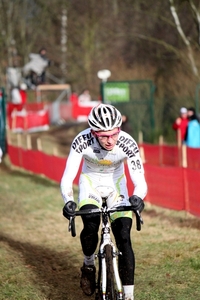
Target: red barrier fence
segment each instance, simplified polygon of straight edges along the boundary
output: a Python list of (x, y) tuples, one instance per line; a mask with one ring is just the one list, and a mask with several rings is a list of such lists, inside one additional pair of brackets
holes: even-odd
[(15, 132), (30, 131), (48, 130), (50, 122), (49, 118), (48, 107), (45, 106), (44, 103), (37, 103), (17, 104), (8, 103), (7, 106), (7, 121), (9, 128)]
[(167, 166), (180, 167), (184, 165), (186, 167), (193, 169), (200, 170), (200, 149), (195, 148), (191, 148), (184, 146), (181, 147), (165, 145), (158, 145), (144, 144), (139, 145), (144, 148), (144, 161), (149, 164), (153, 165), (162, 166)]
[[(53, 155), (49, 155), (37, 150), (25, 150), (25, 149), (10, 145), (8, 145), (8, 152), (10, 160), (13, 165), (24, 169), (32, 172), (36, 174), (40, 174), (45, 176), (50, 179), (57, 182), (60, 182), (63, 173), (65, 168), (66, 160), (65, 158), (57, 157)], [(76, 184), (78, 183), (78, 179), (80, 172), (79, 173), (76, 178), (74, 183)]]
[[(171, 147), (167, 154), (167, 147), (164, 147), (162, 153), (159, 146), (149, 145), (143, 145), (145, 155), (146, 163), (144, 163), (146, 178), (148, 185), (148, 194), (145, 201), (158, 206), (175, 210), (184, 210), (196, 216), (200, 217), (200, 199), (198, 189), (200, 178), (200, 170), (199, 166), (200, 162), (200, 149), (187, 149), (188, 160), (188, 164), (191, 168), (178, 167), (178, 150)], [(27, 150), (10, 145), (8, 145), (8, 153), (12, 164), (37, 174), (42, 174), (51, 179), (57, 182), (60, 182), (66, 163), (66, 159), (46, 154), (40, 151), (31, 150)], [(132, 193), (133, 185), (128, 175), (127, 165), (125, 165), (125, 171), (127, 175), (127, 180), (129, 193)], [(74, 182), (76, 185), (78, 182), (79, 172)], [(164, 163), (168, 164), (168, 166), (164, 166)]]

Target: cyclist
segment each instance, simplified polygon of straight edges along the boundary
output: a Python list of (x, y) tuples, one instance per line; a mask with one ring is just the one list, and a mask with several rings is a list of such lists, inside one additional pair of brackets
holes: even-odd
[[(101, 207), (102, 201), (102, 196), (108, 196), (107, 203), (108, 207), (127, 205), (133, 205), (135, 209), (141, 212), (144, 208), (144, 204), (143, 200), (147, 192), (147, 186), (144, 174), (143, 165), (139, 153), (138, 145), (132, 137), (127, 133), (120, 130), (122, 119), (121, 113), (114, 106), (106, 104), (100, 104), (92, 109), (88, 117), (89, 128), (82, 131), (74, 138), (61, 181), (61, 191), (65, 204), (63, 211), (63, 215), (67, 218), (73, 217), (76, 206), (73, 196), (73, 181), (76, 176), (83, 158), (82, 172), (79, 179), (79, 188), (78, 205), (81, 210), (90, 208)], [(131, 243), (130, 234), (132, 223), (132, 212), (116, 212), (111, 215), (111, 225), (118, 249), (123, 254), (119, 256), (119, 271), (122, 282), (125, 300), (134, 300), (134, 280), (135, 258)], [(98, 233), (100, 222), (100, 216), (82, 216), (83, 228), (80, 237), (84, 259), (80, 284), (84, 293), (89, 296), (93, 294), (95, 290), (95, 276), (94, 255), (98, 242)], [(131, 195), (129, 199), (124, 170), (124, 162), (126, 159), (131, 179), (134, 185), (133, 195)]]

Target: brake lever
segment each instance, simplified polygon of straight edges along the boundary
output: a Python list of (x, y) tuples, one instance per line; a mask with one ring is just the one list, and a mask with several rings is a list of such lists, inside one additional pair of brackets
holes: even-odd
[(140, 223), (143, 225), (144, 224), (143, 219), (138, 209), (137, 211), (136, 211), (140, 219)]
[(72, 220), (73, 218), (71, 216), (69, 220), (68, 231), (71, 232), (72, 225), (70, 224), (72, 224)]
[(76, 235), (75, 221), (75, 217), (70, 217), (69, 222), (68, 231), (71, 232), (72, 237), (75, 237)]
[(139, 211), (137, 211), (139, 210), (135, 211), (136, 219), (136, 227), (137, 231), (141, 231), (141, 224), (143, 224), (144, 223)]

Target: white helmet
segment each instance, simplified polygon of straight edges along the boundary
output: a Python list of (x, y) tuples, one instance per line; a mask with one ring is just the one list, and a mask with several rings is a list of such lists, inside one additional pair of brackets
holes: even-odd
[(93, 108), (92, 109), (88, 117), (88, 123), (92, 130), (97, 131), (106, 131), (111, 130), (117, 127), (120, 127), (122, 123), (122, 118), (121, 114), (116, 108), (111, 105), (107, 104), (99, 104), (99, 105)]

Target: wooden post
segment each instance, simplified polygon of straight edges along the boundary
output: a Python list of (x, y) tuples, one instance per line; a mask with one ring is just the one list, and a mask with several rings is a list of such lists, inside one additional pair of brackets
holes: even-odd
[(160, 165), (163, 165), (163, 148), (164, 140), (162, 135), (160, 136), (159, 137), (159, 161)]
[(145, 163), (145, 155), (143, 146), (141, 146), (139, 147), (140, 151), (140, 155), (143, 163)]
[(190, 207), (189, 194), (188, 177), (187, 162), (187, 147), (184, 143), (181, 148), (182, 152), (182, 159), (183, 175), (184, 185), (183, 183), (184, 189), (184, 195), (185, 211), (185, 215), (186, 217), (190, 216), (190, 212), (189, 211)]
[(177, 129), (177, 144), (178, 150), (179, 162), (179, 166), (182, 166), (182, 149), (181, 145), (182, 147), (181, 133), (180, 129)]
[(182, 144), (181, 135), (181, 130), (179, 129), (177, 129), (177, 144), (179, 148), (180, 148)]
[(42, 152), (42, 146), (41, 139), (39, 138), (37, 138), (37, 150)]
[(143, 135), (142, 131), (139, 131), (138, 140), (138, 144), (143, 144)]
[(30, 150), (32, 149), (31, 137), (28, 133), (26, 136), (26, 139), (27, 149)]
[(140, 151), (140, 155), (143, 163), (145, 163), (145, 158), (144, 147), (142, 146), (143, 142), (143, 135), (142, 131), (139, 131), (138, 140), (139, 147)]
[(11, 115), (12, 120), (11, 123), (11, 128), (9, 129), (14, 130), (16, 127), (16, 125), (17, 121), (16, 123), (17, 118), (17, 114), (15, 113), (17, 113), (17, 109), (14, 109)]
[(21, 148), (22, 146), (22, 139), (21, 134), (18, 133), (17, 136), (17, 144), (18, 148)]
[(17, 136), (17, 145), (18, 149), (19, 163), (19, 167), (22, 167), (22, 150), (21, 152), (22, 144), (22, 138), (21, 134), (18, 133)]
[(187, 168), (187, 146), (186, 145), (182, 145), (182, 167)]
[(7, 133), (6, 131), (7, 135), (7, 139), (8, 145), (12, 145), (11, 133), (11, 129), (7, 129)]
[(161, 147), (164, 143), (164, 140), (162, 135), (160, 135), (159, 138), (159, 144)]
[(53, 155), (57, 157), (58, 157), (58, 150), (56, 146), (54, 146), (53, 149)]

